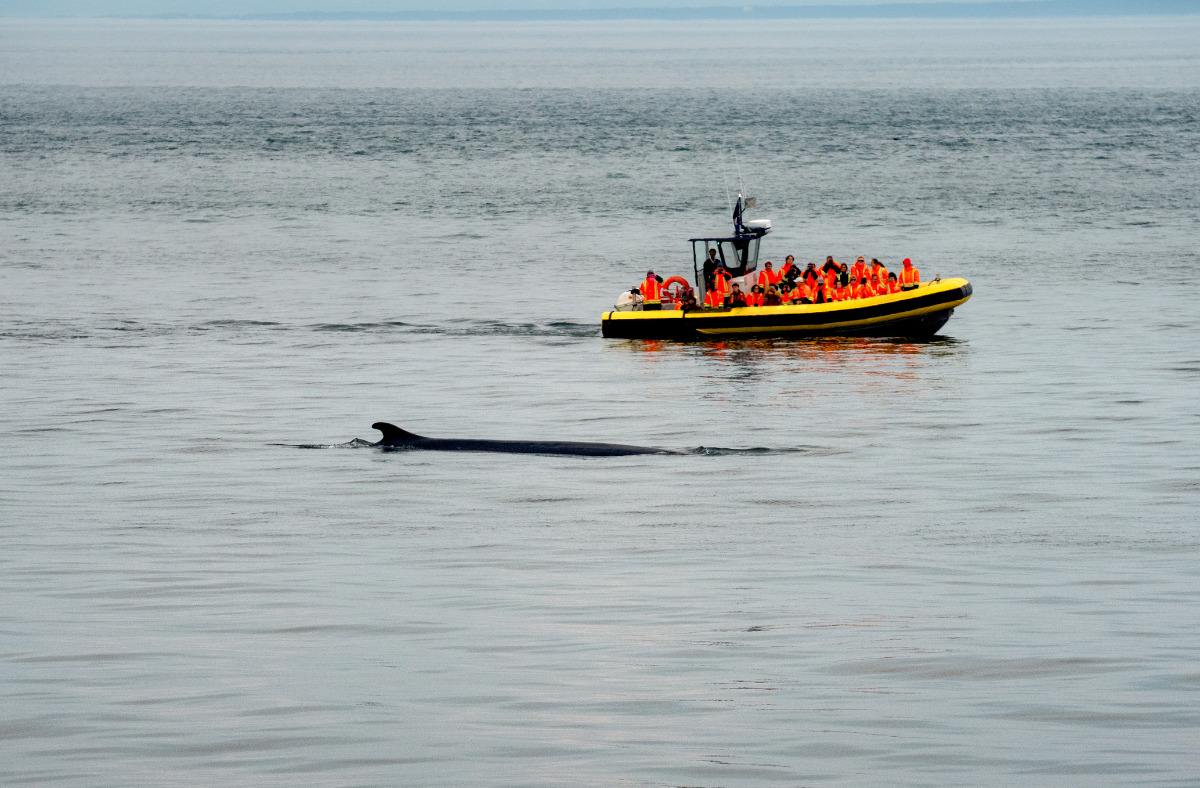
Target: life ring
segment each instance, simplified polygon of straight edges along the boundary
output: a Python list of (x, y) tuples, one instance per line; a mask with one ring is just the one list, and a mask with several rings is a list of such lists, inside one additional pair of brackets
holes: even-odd
[[(679, 301), (684, 296), (693, 290), (685, 278), (678, 276), (673, 276), (666, 280), (662, 286), (663, 295), (673, 301)], [(678, 289), (672, 293), (669, 289), (673, 284), (678, 285)]]

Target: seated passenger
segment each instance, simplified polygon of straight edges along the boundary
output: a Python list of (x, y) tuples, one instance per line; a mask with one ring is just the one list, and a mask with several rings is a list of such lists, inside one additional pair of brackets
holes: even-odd
[(812, 296), (816, 295), (812, 289), (812, 285), (800, 278), (800, 282), (796, 286), (796, 294), (799, 296), (797, 300), (798, 303), (812, 303)]
[(772, 285), (767, 290), (764, 299), (763, 306), (778, 306), (782, 303), (778, 289), (776, 286)]
[(824, 278), (817, 281), (817, 282), (813, 290), (812, 300), (814, 304), (820, 304), (827, 303), (826, 292), (826, 287)]
[(901, 292), (901, 286), (894, 271), (888, 274), (888, 279), (886, 283), (886, 287), (889, 294)]
[(692, 291), (689, 290), (684, 293), (682, 298), (680, 299), (678, 308), (685, 314), (692, 311), (696, 311), (699, 307)]
[(861, 299), (867, 297), (865, 293), (867, 282), (866, 277), (861, 277), (854, 281), (850, 288), (852, 299)]
[(851, 288), (847, 282), (841, 282), (836, 289), (836, 301), (847, 301), (851, 299)]
[(905, 258), (902, 263), (903, 267), (901, 271), (899, 280), (902, 290), (910, 290), (918, 288), (920, 284), (920, 272), (912, 264), (910, 258)]
[(703, 304), (705, 308), (716, 309), (724, 306), (724, 299), (722, 294), (717, 289), (709, 289), (705, 295)]
[(730, 308), (746, 307), (747, 305), (746, 297), (742, 292), (739, 285), (735, 283), (732, 286), (732, 290), (729, 299), (729, 304)]
[(758, 285), (754, 285), (751, 289), (750, 293), (746, 295), (747, 306), (761, 306), (761, 300), (762, 288)]
[(878, 259), (872, 257), (871, 268), (868, 275), (871, 276), (877, 276), (881, 283), (886, 281), (888, 272), (887, 270)]

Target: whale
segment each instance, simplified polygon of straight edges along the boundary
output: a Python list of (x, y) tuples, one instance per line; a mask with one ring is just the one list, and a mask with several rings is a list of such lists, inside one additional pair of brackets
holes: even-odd
[(384, 449), (408, 449), (442, 451), (481, 452), (606, 457), (677, 453), (664, 449), (622, 444), (568, 441), (530, 441), (451, 438), (432, 438), (414, 434), (387, 422), (375, 422), (371, 428), (382, 432), (382, 439), (371, 445)]

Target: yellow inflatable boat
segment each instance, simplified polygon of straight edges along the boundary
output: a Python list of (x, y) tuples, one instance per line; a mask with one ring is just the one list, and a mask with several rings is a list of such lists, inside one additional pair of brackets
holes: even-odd
[(972, 285), (962, 277), (923, 283), (915, 290), (855, 300), (818, 304), (734, 308), (710, 311), (613, 311), (603, 314), (601, 323), (603, 336), (614, 338), (693, 340), (716, 338), (777, 336), (783, 337), (854, 336), (890, 337), (929, 337), (945, 325), (956, 307), (966, 302), (972, 295)]
[[(946, 324), (955, 309), (972, 296), (972, 284), (959, 277), (924, 282), (914, 289), (859, 299), (822, 303), (748, 307), (675, 309), (671, 299), (666, 299), (658, 311), (642, 307), (640, 294), (624, 293), (617, 308), (602, 315), (601, 325), (604, 338), (695, 340), (723, 338), (852, 336), (921, 338), (932, 336)], [(746, 293), (758, 277), (757, 264), (760, 239), (772, 228), (769, 220), (742, 221), (743, 210), (754, 203), (739, 196), (733, 213), (734, 231), (732, 235), (691, 239), (697, 300), (703, 301), (705, 283), (712, 282), (712, 271), (719, 266)], [(678, 282), (686, 291), (691, 289), (683, 277), (672, 277), (667, 283)]]

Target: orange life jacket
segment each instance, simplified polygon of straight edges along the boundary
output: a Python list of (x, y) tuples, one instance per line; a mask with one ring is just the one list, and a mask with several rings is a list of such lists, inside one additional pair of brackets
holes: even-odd
[(850, 286), (850, 299), (860, 299), (866, 297), (864, 292), (865, 288), (865, 285), (855, 283)]
[(723, 306), (724, 300), (723, 295), (717, 290), (713, 289), (706, 292), (704, 300), (704, 306), (708, 307), (717, 308)]
[(727, 271), (723, 273), (719, 272), (714, 276), (715, 289), (720, 292), (723, 296), (728, 295), (731, 291), (731, 276)]
[(776, 285), (782, 280), (782, 273), (774, 269), (764, 269), (759, 274), (757, 284), (765, 290), (769, 285)]
[(878, 275), (880, 283), (885, 283), (888, 279), (888, 272), (885, 266), (880, 265), (877, 271), (873, 270), (870, 273), (870, 275)]
[(857, 279), (868, 275), (867, 270), (867, 266), (865, 263), (855, 262), (850, 268), (849, 272), (851, 277)]
[(899, 281), (890, 279), (889, 278), (887, 286), (887, 293), (897, 293), (902, 291), (902, 287)]
[(661, 299), (662, 284), (654, 277), (647, 277), (639, 287), (645, 303), (659, 303)]
[(902, 268), (899, 278), (899, 283), (903, 285), (920, 284), (920, 274), (918, 269), (913, 266)]

